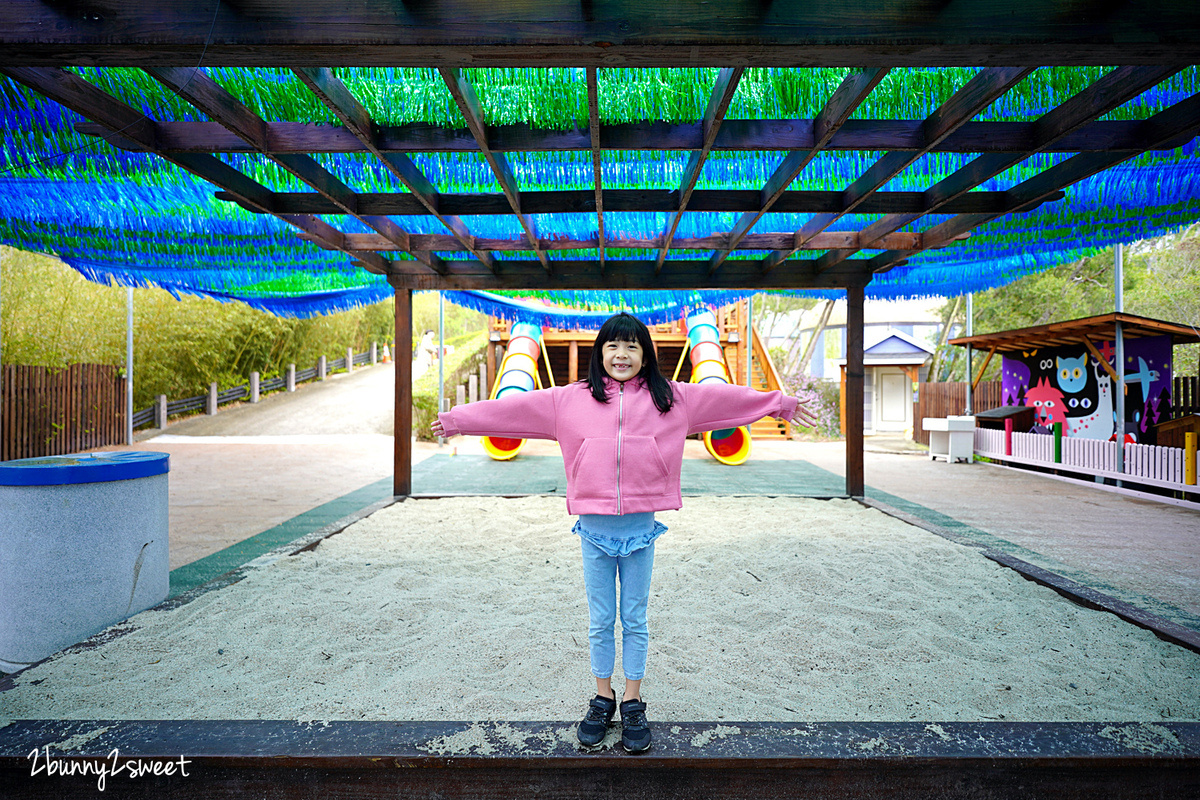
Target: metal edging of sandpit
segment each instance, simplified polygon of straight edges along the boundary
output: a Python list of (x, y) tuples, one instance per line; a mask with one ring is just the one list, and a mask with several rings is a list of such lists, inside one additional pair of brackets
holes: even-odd
[[(0, 779), (7, 799), (96, 797), (101, 770), (107, 766), (106, 788), (119, 798), (293, 798), (297, 797), (482, 798), (576, 797), (729, 798), (992, 798), (1188, 798), (1200, 795), (1200, 723), (912, 722), (658, 722), (650, 752), (629, 756), (616, 745), (589, 753), (573, 742), (573, 722), (305, 722), (260, 720), (118, 721), (39, 721), (10, 722), (0, 737)], [(53, 745), (73, 738), (87, 742), (77, 750), (60, 751)], [(152, 774), (153, 765), (173, 765), (173, 775)]]

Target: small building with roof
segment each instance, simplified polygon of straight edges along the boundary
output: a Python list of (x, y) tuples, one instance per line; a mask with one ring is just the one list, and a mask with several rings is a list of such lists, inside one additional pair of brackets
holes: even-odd
[[(867, 331), (865, 335), (864, 362), (864, 435), (911, 431), (913, 426), (913, 409), (915, 388), (934, 353), (934, 348), (901, 330), (888, 327), (882, 330)], [(846, 428), (846, 358), (834, 360), (840, 369), (841, 383), (841, 426), (843, 433)]]

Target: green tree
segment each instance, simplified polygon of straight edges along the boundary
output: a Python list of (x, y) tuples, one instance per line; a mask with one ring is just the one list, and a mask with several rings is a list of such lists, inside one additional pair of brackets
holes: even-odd
[[(1115, 248), (1108, 248), (1090, 257), (1056, 267), (974, 295), (974, 332), (987, 333), (1040, 325), (1113, 312), (1115, 303)], [(1124, 305), (1125, 312), (1192, 326), (1200, 337), (1200, 224), (1179, 234), (1135, 243), (1123, 249)], [(932, 372), (929, 380), (963, 380), (965, 348), (954, 346), (939, 348), (936, 378)], [(1197, 355), (1200, 345), (1176, 346), (1174, 368), (1176, 374), (1197, 375)], [(949, 298), (942, 308), (944, 323), (965, 325), (965, 303), (956, 304), (956, 298)], [(983, 379), (999, 379), (1000, 359), (993, 358)]]

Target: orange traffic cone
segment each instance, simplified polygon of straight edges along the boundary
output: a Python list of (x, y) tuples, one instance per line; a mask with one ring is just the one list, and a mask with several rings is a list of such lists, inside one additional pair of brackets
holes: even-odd
[(382, 363), (390, 363), (392, 359), (388, 345), (385, 343), (383, 347), (382, 358)]

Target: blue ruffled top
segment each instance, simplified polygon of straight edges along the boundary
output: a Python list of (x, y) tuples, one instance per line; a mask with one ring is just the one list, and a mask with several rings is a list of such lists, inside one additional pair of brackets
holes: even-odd
[(611, 557), (624, 557), (647, 546), (668, 530), (666, 526), (655, 520), (655, 511), (620, 515), (582, 514), (571, 531), (594, 545)]

